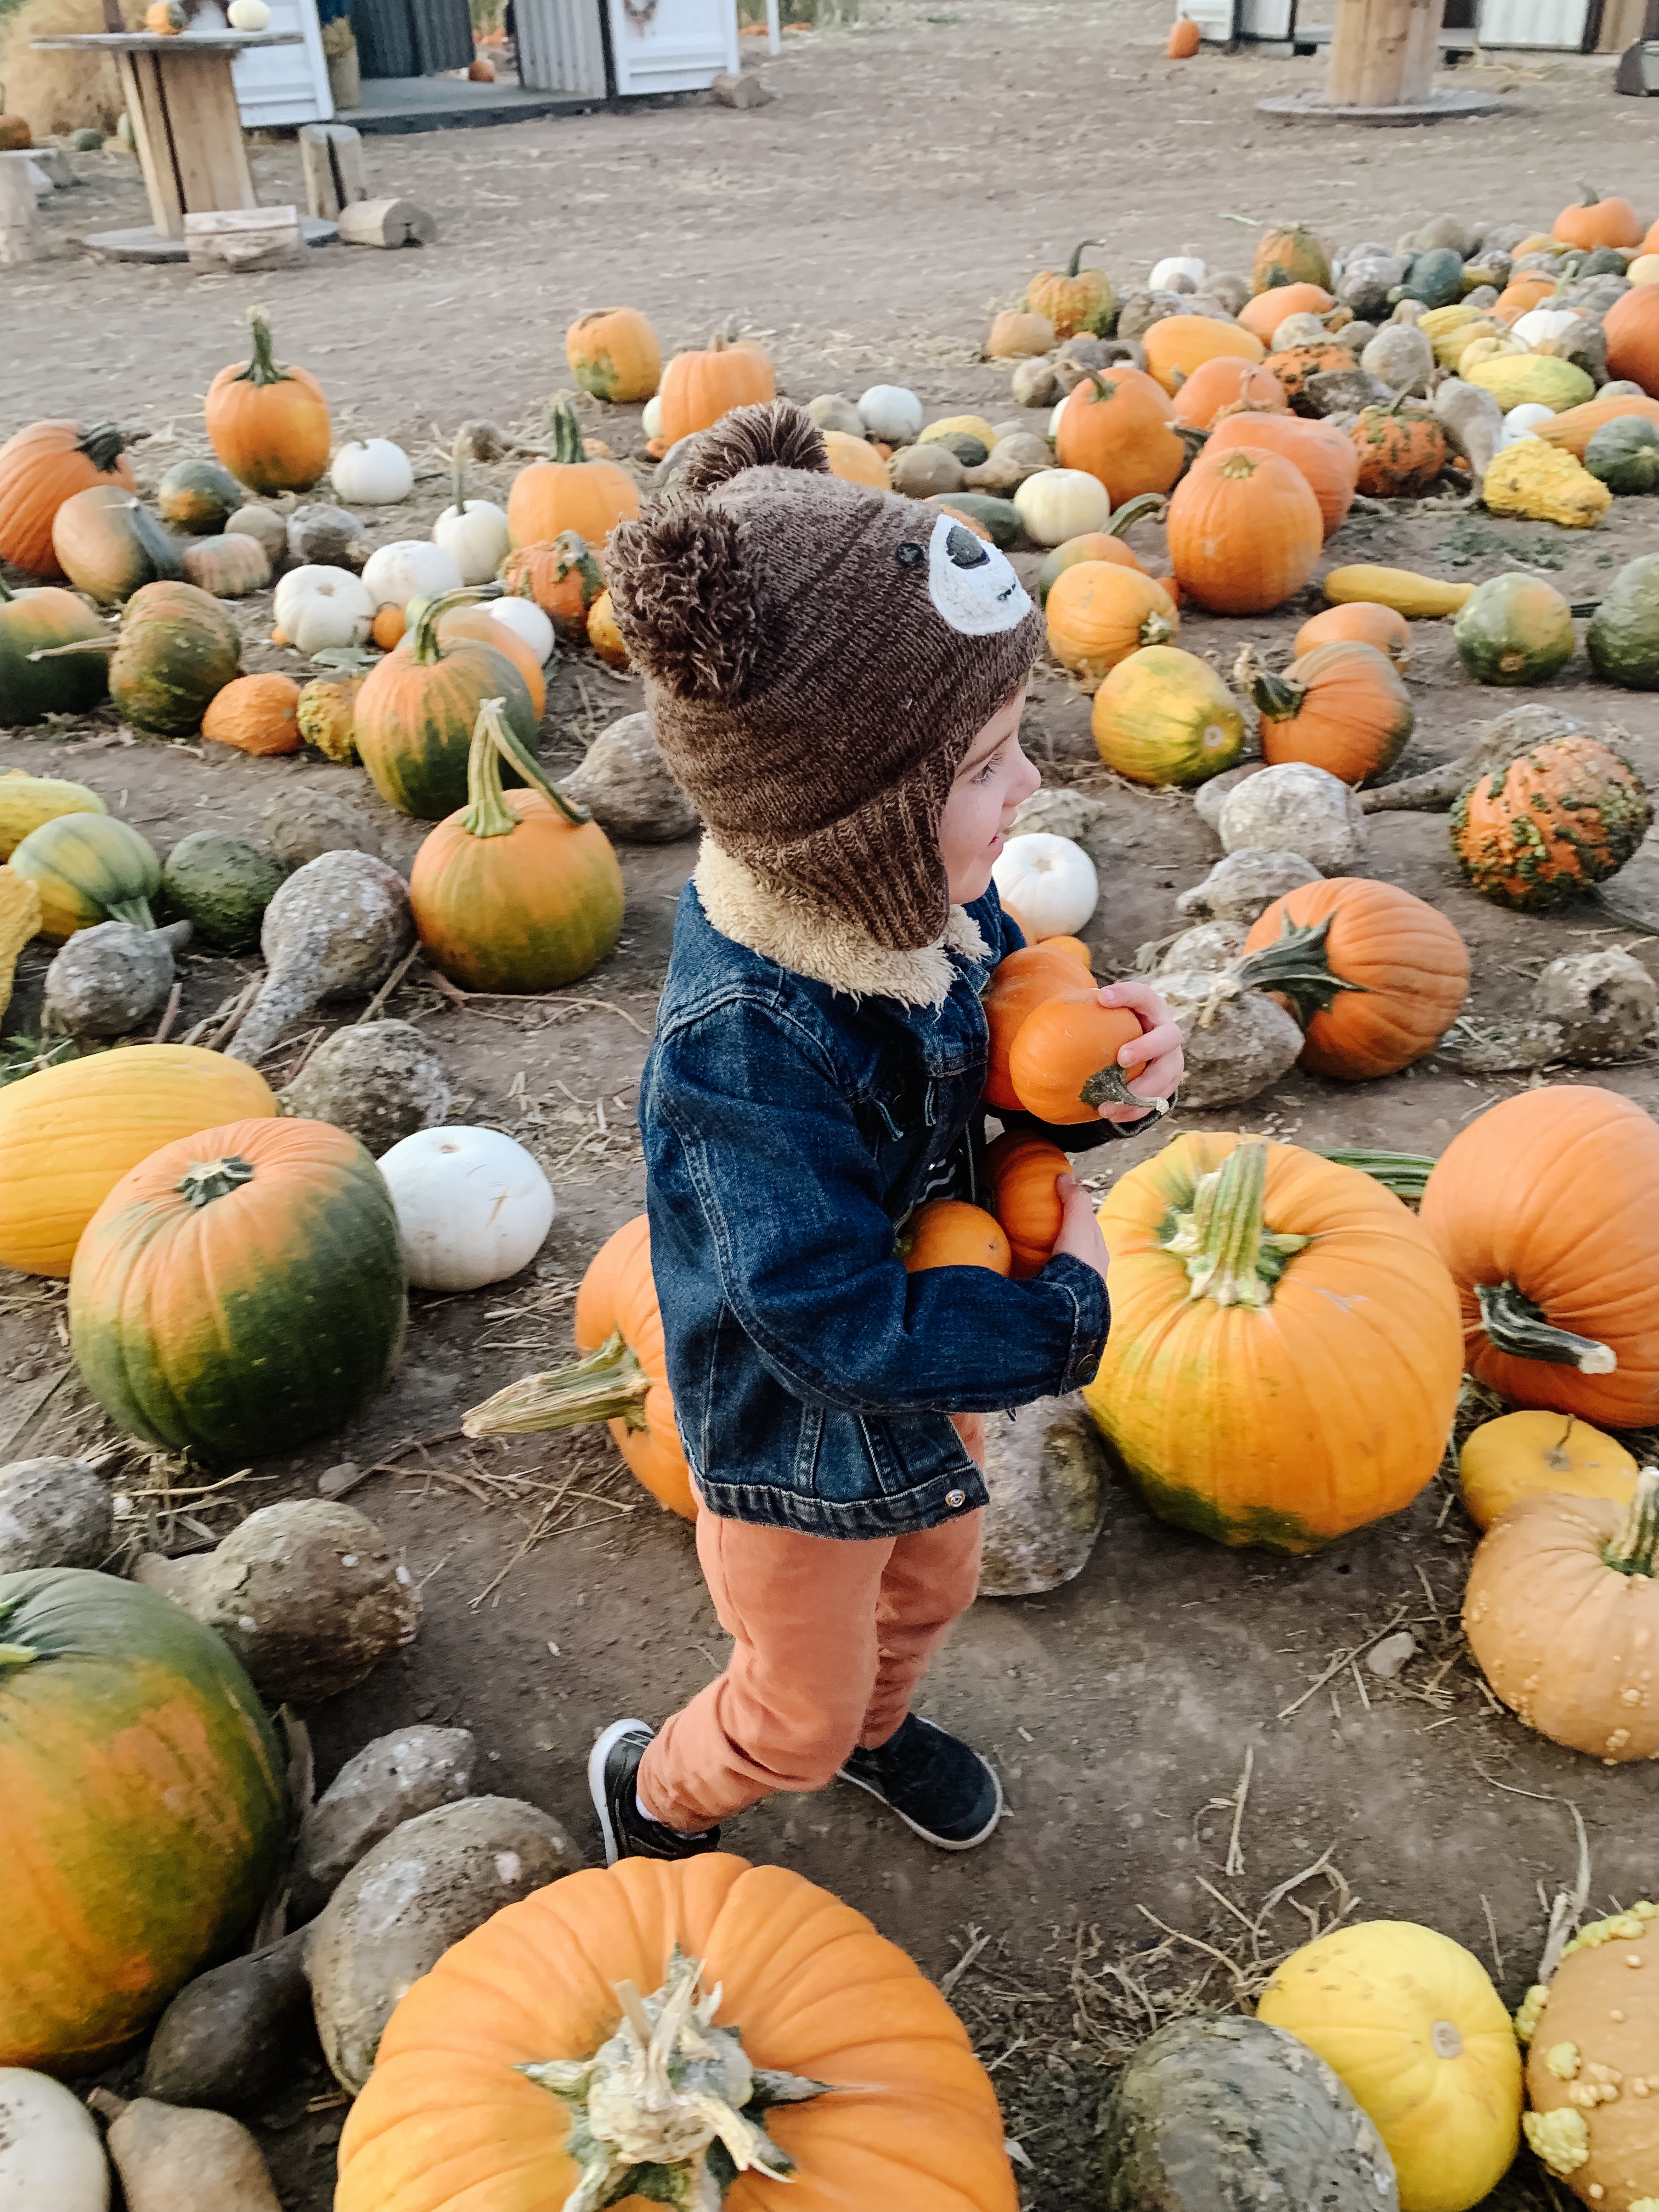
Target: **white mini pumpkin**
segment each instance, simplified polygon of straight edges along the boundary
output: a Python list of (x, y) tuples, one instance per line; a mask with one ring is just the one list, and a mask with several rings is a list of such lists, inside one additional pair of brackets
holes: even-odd
[(1537, 349), (1540, 345), (1561, 335), (1582, 319), (1577, 312), (1570, 308), (1556, 308), (1545, 306), (1528, 311), (1510, 325), (1510, 335), (1518, 337), (1530, 349)]
[(415, 597), (434, 597), (462, 587), (463, 577), (455, 556), (428, 540), (393, 541), (376, 550), (365, 565), (361, 580), (370, 593), (375, 609), (386, 605), (405, 606)]
[(97, 2125), (79, 2098), (55, 2080), (28, 2069), (0, 2068), (0, 2207), (6, 2212), (107, 2212), (110, 2198), (110, 2171)]
[(231, 4), (227, 12), (228, 23), (233, 29), (246, 33), (261, 33), (270, 27), (270, 12), (265, 0), (231, 0)]
[(891, 385), (878, 385), (867, 389), (857, 402), (857, 410), (867, 437), (896, 446), (915, 441), (923, 425), (923, 407), (918, 396), (908, 388)]
[(431, 533), (436, 544), (450, 554), (459, 569), (464, 584), (472, 586), (492, 580), (512, 546), (506, 513), (492, 502), (462, 498), (441, 514)]
[(1071, 396), (1069, 392), (1054, 405), (1050, 415), (1045, 434), (1048, 441), (1052, 445), (1057, 441), (1061, 416)]
[(641, 428), (647, 440), (653, 440), (660, 436), (661, 429), (661, 399), (659, 395), (653, 395), (644, 405), (641, 415)]
[(1030, 940), (1077, 934), (1092, 916), (1097, 902), (1098, 885), (1094, 864), (1082, 847), (1067, 838), (1045, 832), (1031, 832), (1012, 837), (993, 866), (993, 879), (1003, 906), (1015, 909)]
[(1525, 438), (1534, 435), (1540, 424), (1554, 420), (1554, 410), (1538, 403), (1528, 403), (1512, 408), (1504, 416), (1498, 450), (1503, 450)]
[(501, 1132), (483, 1127), (441, 1127), (416, 1132), (391, 1148), (377, 1163), (392, 1197), (411, 1285), (421, 1289), (453, 1292), (474, 1290), (510, 1276), (528, 1264), (544, 1243), (555, 1215), (554, 1192), (540, 1166), (524, 1147)]
[(535, 653), (544, 666), (553, 657), (556, 636), (550, 618), (531, 598), (509, 596), (489, 604), (489, 614), (514, 632)]
[(1041, 471), (1025, 479), (1015, 491), (1012, 501), (1027, 535), (1037, 544), (1052, 548), (1085, 533), (1104, 530), (1110, 518), (1110, 501), (1104, 487), (1096, 477), (1079, 470), (1059, 468)]
[(1155, 291), (1176, 289), (1174, 279), (1183, 276), (1189, 280), (1195, 289), (1201, 288), (1206, 276), (1206, 265), (1191, 247), (1186, 247), (1181, 255), (1166, 257), (1153, 266), (1149, 280), (1149, 289)]
[(349, 570), (325, 565), (306, 565), (290, 571), (278, 581), (272, 605), (276, 624), (301, 653), (310, 657), (321, 650), (360, 645), (368, 638), (376, 605), (362, 580)]
[[(396, 504), (409, 498), (414, 487), (414, 471), (408, 456), (396, 443), (381, 438), (343, 445), (332, 459), (330, 473), (337, 496), (353, 507)], [(264, 0), (233, 0), (233, 4), (264, 4)]]

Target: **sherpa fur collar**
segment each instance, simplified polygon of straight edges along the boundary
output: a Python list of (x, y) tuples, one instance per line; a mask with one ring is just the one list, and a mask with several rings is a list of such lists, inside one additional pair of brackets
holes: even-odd
[(791, 971), (850, 995), (890, 998), (905, 1006), (939, 1007), (957, 979), (948, 952), (984, 960), (989, 950), (965, 908), (952, 906), (944, 936), (936, 943), (916, 950), (894, 950), (879, 945), (857, 922), (769, 885), (705, 835), (693, 879), (706, 916), (719, 933)]

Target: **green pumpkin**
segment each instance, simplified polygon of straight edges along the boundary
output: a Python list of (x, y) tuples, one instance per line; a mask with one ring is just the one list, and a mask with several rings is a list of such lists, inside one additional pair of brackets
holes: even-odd
[(1401, 297), (1419, 301), (1431, 308), (1448, 306), (1462, 299), (1463, 265), (1462, 258), (1451, 247), (1440, 246), (1414, 255), (1399, 293)]
[(221, 532), (228, 517), (243, 505), (246, 495), (238, 482), (216, 463), (201, 459), (177, 463), (162, 478), (157, 492), (157, 510), (166, 523), (195, 535), (214, 535)]
[(66, 143), (71, 151), (89, 152), (100, 150), (104, 143), (103, 134), (98, 130), (87, 125), (70, 131)]
[(1591, 662), (1604, 679), (1638, 690), (1659, 690), (1659, 555), (1649, 555), (1630, 562), (1613, 578), (1588, 628), (1586, 643)]
[(947, 509), (976, 521), (988, 534), (992, 542), (1003, 550), (1016, 542), (1022, 533), (1023, 523), (1012, 502), (988, 494), (963, 491), (934, 495), (924, 502), (937, 511)]
[(1535, 685), (1547, 682), (1571, 658), (1576, 643), (1571, 605), (1557, 590), (1536, 577), (1512, 573), (1480, 585), (1454, 619), (1454, 641), (1465, 670), (1476, 683), (1498, 686)]
[(111, 696), (127, 719), (137, 727), (170, 736), (194, 734), (210, 701), (239, 673), (242, 641), (234, 623), (213, 597), (188, 582), (168, 582), (149, 585), (134, 593), (126, 608), (109, 678)]
[[(106, 626), (81, 598), (61, 587), (50, 586), (13, 592), (0, 580), (0, 726), (21, 726), (38, 723), (49, 714), (82, 714), (106, 696), (108, 678)], [(94, 641), (100, 649), (32, 661), (31, 653)]]
[(7, 1810), (6, 1938), (0, 1950), (0, 2006), (7, 2064), (75, 2075), (100, 2069), (140, 2038), (188, 1979), (234, 1951), (254, 1922), (282, 1857), (286, 1814), (283, 1755), (244, 1669), (222, 1639), (160, 1593), (100, 1571), (60, 1569), (0, 1574), (0, 1784)]
[(1632, 256), (1616, 247), (1603, 246), (1594, 250), (1583, 258), (1577, 272), (1581, 276), (1623, 276)]
[(1603, 424), (1593, 435), (1584, 453), (1584, 467), (1617, 495), (1633, 495), (1650, 492), (1659, 486), (1659, 428), (1644, 416), (1618, 417)]
[(34, 884), (43, 908), (40, 933), (51, 941), (64, 941), (76, 932), (113, 919), (146, 929), (155, 927), (150, 904), (161, 883), (161, 863), (154, 849), (140, 833), (113, 817), (92, 811), (59, 814), (29, 832), (14, 849), (9, 866)]
[(161, 890), (168, 912), (191, 921), (198, 937), (207, 945), (228, 951), (241, 951), (258, 943), (264, 911), (288, 875), (284, 866), (271, 852), (225, 832), (205, 830), (189, 834), (171, 849), (162, 869)]

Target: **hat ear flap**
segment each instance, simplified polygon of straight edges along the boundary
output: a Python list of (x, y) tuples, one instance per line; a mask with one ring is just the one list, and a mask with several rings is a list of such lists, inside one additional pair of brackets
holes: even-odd
[(612, 606), (630, 656), (653, 679), (682, 699), (731, 701), (739, 696), (753, 671), (758, 648), (758, 617), (741, 561), (738, 528), (734, 518), (720, 510), (674, 499), (661, 501), (646, 518), (617, 525), (607, 544), (606, 563)]

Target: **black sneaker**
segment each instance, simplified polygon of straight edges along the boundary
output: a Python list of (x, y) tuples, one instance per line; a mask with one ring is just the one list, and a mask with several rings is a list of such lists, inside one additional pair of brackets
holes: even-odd
[(637, 1718), (613, 1722), (596, 1740), (587, 1764), (590, 1791), (600, 1823), (608, 1867), (629, 1856), (676, 1862), (719, 1849), (720, 1829), (716, 1826), (692, 1834), (679, 1832), (644, 1815), (639, 1808), (636, 1789), (636, 1770), (656, 1731)]
[(1000, 1779), (991, 1767), (968, 1746), (927, 1721), (911, 1713), (887, 1743), (875, 1749), (855, 1748), (839, 1774), (884, 1802), (917, 1834), (941, 1849), (969, 1850), (988, 1839), (1000, 1818), (1004, 1802)]

